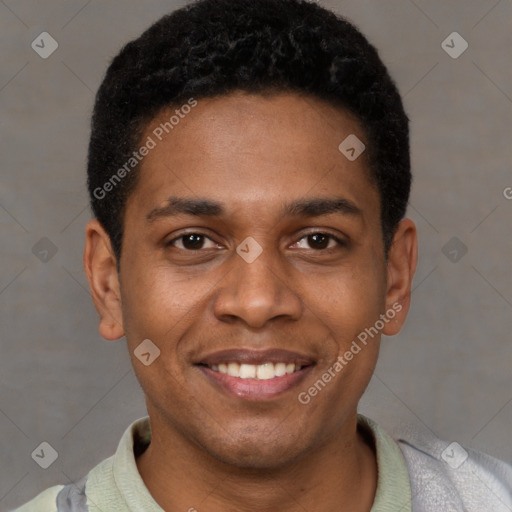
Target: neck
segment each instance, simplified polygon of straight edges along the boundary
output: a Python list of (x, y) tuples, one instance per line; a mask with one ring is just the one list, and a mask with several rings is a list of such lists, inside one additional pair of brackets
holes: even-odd
[(211, 512), (240, 511), (291, 512), (308, 510), (369, 512), (373, 503), (377, 485), (377, 468), (375, 454), (371, 445), (356, 428), (356, 418), (355, 413), (352, 420), (322, 446), (311, 453), (299, 456), (293, 463), (286, 466), (261, 469), (241, 468), (226, 464), (208, 455), (204, 449), (195, 445), (151, 415), (152, 441), (148, 448), (136, 461), (139, 472), (146, 486), (157, 503), (165, 510), (207, 510)]

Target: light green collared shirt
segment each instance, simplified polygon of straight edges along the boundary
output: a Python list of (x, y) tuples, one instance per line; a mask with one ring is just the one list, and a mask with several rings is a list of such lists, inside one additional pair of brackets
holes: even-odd
[[(87, 498), (88, 512), (163, 512), (146, 487), (138, 471), (136, 463), (136, 454), (142, 453), (151, 440), (151, 435), (149, 419), (147, 416), (134, 421), (124, 432), (115, 454), (101, 462), (89, 472), (85, 489)], [(358, 426), (367, 432), (375, 447), (377, 456), (378, 477), (377, 490), (371, 512), (411, 512), (411, 490), (408, 473), (402, 453), (397, 444), (378, 424), (362, 415), (358, 415)], [(12, 512), (57, 512), (56, 497), (64, 486), (58, 485), (44, 491), (28, 503)]]

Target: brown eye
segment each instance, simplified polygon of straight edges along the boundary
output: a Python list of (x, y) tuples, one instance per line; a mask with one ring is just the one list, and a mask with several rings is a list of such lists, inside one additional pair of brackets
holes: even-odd
[(167, 243), (166, 242), (166, 246), (172, 246), (184, 250), (191, 251), (203, 249), (206, 241), (210, 241), (215, 247), (216, 245), (210, 238), (205, 235), (198, 233), (188, 233), (175, 238)]
[(316, 249), (325, 249), (328, 245), (330, 237), (320, 233), (321, 234), (317, 234), (309, 235), (308, 237), (308, 241), (311, 246)]
[(202, 235), (193, 234), (189, 234), (182, 237), (183, 242), (183, 246), (187, 249), (195, 250), (199, 249), (203, 246), (204, 242), (204, 237), (202, 237)]
[[(308, 234), (301, 238), (296, 244), (301, 248), (310, 248), (316, 250), (334, 249), (336, 246), (340, 247), (344, 247), (347, 245), (344, 241), (333, 235), (326, 233), (317, 232)], [(303, 242), (306, 241), (306, 244)]]

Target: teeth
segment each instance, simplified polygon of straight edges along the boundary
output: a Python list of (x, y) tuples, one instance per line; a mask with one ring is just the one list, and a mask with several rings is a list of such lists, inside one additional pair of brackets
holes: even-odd
[(250, 379), (265, 380), (283, 376), (286, 374), (291, 374), (301, 369), (301, 367), (297, 366), (293, 363), (277, 363), (275, 364), (270, 362), (259, 365), (254, 365), (242, 363), (231, 362), (229, 363), (222, 363), (218, 365), (212, 365), (210, 368), (215, 371), (234, 377), (245, 379), (252, 378)]
[(233, 363), (229, 363), (227, 367), (227, 374), (230, 376), (234, 377), (238, 377), (240, 376), (239, 372), (240, 370), (240, 366), (238, 363), (232, 362)]
[(278, 363), (274, 365), (275, 367), (275, 375), (279, 377), (285, 375), (286, 373), (286, 364), (284, 363)]
[(272, 363), (268, 363), (261, 365), (257, 366), (257, 378), (261, 380), (271, 379), (275, 377), (275, 371), (274, 364)]
[(253, 365), (245, 364), (241, 364), (240, 367), (240, 372), (239, 374), (240, 378), (255, 378), (256, 376), (256, 367)]

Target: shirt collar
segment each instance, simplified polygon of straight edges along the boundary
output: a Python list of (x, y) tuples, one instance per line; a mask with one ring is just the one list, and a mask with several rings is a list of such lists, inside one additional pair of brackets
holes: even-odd
[[(136, 459), (149, 445), (151, 439), (150, 418), (146, 416), (135, 421), (125, 430), (114, 456), (102, 462), (90, 472), (87, 484), (88, 505), (91, 511), (100, 509), (107, 504), (109, 512), (124, 512), (128, 511), (163, 512), (163, 510), (150, 494), (138, 471)], [(411, 512), (411, 491), (408, 473), (403, 456), (396, 442), (374, 421), (362, 415), (358, 415), (358, 427), (366, 431), (372, 440), (377, 454), (378, 478), (376, 496), (370, 512)]]

